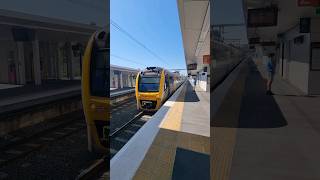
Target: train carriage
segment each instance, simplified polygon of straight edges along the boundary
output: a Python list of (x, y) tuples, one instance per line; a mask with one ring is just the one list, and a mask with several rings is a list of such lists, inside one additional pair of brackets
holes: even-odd
[(88, 43), (85, 51), (82, 69), (82, 98), (83, 108), (86, 120), (87, 125), (88, 141), (88, 147), (89, 151), (106, 153), (107, 151), (108, 138), (109, 132), (108, 132), (109, 100), (108, 99), (110, 91), (109, 84), (109, 55), (110, 51), (108, 42), (109, 36), (104, 29), (93, 34)]
[(136, 86), (135, 88), (137, 105), (137, 109), (145, 111), (154, 111), (158, 110), (166, 99), (175, 92), (175, 91), (182, 83), (179, 73), (174, 73), (162, 68), (158, 67), (147, 67), (146, 69), (138, 73), (136, 80)]

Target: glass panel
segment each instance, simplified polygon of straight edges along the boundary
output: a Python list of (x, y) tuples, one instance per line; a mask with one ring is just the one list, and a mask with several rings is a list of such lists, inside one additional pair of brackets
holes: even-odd
[(143, 77), (141, 78), (140, 76), (139, 83), (139, 88), (138, 86), (139, 92), (158, 92), (159, 90), (160, 78), (158, 77)]
[(313, 48), (312, 51), (312, 65), (311, 69), (316, 70), (320, 70), (320, 48)]
[(90, 79), (91, 91), (91, 95), (96, 96), (105, 97), (109, 94), (108, 79), (108, 74), (107, 74), (109, 71), (108, 67), (107, 58), (109, 55), (107, 49), (102, 49), (104, 50), (98, 50), (94, 52), (93, 53), (91, 63), (91, 74)]

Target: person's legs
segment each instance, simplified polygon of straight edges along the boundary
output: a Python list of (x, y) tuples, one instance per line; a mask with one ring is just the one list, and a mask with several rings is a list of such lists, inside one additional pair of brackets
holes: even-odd
[(272, 95), (273, 94), (271, 90), (271, 88), (273, 80), (273, 76), (272, 72), (268, 72), (267, 88), (267, 90), (266, 94), (268, 95)]

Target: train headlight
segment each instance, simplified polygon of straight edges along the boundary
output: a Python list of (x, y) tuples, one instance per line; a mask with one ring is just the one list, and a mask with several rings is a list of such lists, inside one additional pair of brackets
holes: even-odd
[(96, 109), (96, 105), (95, 104), (91, 104), (90, 107), (93, 111), (94, 110)]

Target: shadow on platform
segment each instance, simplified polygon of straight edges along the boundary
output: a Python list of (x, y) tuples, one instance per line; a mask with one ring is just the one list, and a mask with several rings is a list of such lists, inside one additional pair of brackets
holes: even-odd
[(241, 108), (240, 107), (239, 121), (238, 128), (274, 128), (288, 125), (278, 105), (273, 96), (266, 95), (266, 88), (265, 81), (257, 69), (256, 65), (251, 61), (249, 61), (250, 72), (246, 79), (246, 81), (244, 89), (244, 93), (242, 97)]
[[(227, 96), (229, 97), (224, 101), (213, 119), (212, 126), (215, 127), (246, 128), (276, 128), (286, 126), (287, 122), (284, 117), (278, 105), (273, 96), (266, 95), (266, 86), (265, 79), (262, 77), (253, 61), (249, 61), (247, 65), (247, 71), (238, 77), (234, 84), (230, 89)], [(241, 88), (243, 88), (243, 93), (241, 94), (239, 93)], [(238, 103), (236, 99), (239, 99)]]
[(199, 102), (200, 100), (197, 95), (195, 91), (194, 92), (193, 87), (189, 81), (187, 81), (186, 84), (186, 93), (184, 98), (178, 98), (177, 101), (180, 102)]

